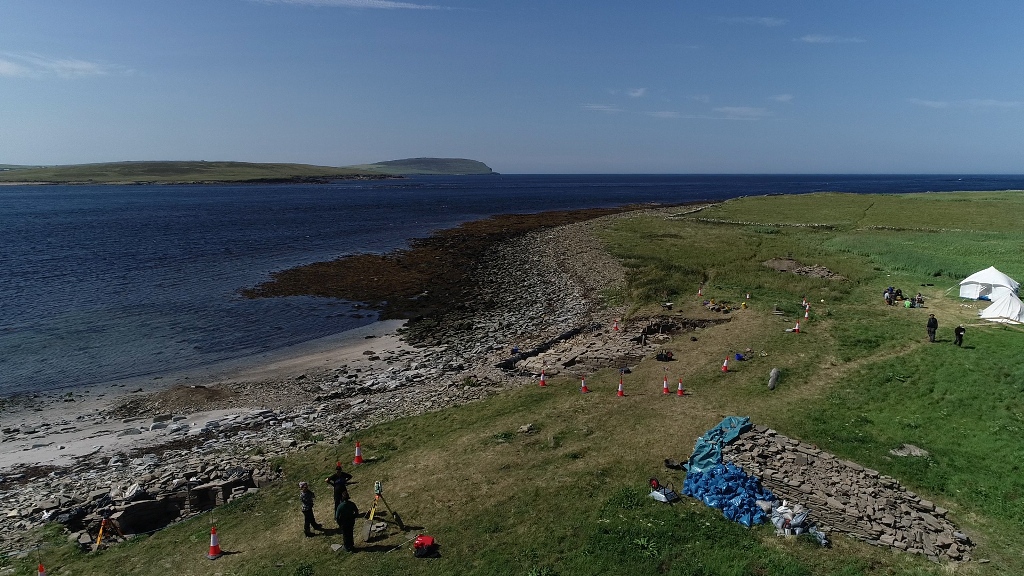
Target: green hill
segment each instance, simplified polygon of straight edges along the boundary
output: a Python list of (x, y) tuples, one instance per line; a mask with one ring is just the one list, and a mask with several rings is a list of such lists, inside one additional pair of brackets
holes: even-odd
[(491, 168), (479, 161), (457, 158), (413, 158), (380, 162), (372, 164), (351, 166), (349, 168), (365, 170), (392, 175), (467, 175), (494, 174)]
[(323, 181), (346, 178), (382, 176), (371, 172), (354, 169), (300, 164), (190, 161), (141, 161), (38, 167), (26, 167), (0, 172), (0, 182), (59, 183), (79, 184), (162, 183), (193, 183)]
[(0, 165), (0, 183), (119, 184), (251, 183), (306, 182), (324, 182), (332, 180), (360, 178), (380, 178), (419, 174), (448, 175), (477, 174), (492, 174), (491, 169), (481, 162), (463, 159), (417, 158), (382, 162), (366, 165), (339, 167), (283, 163), (258, 163), (213, 161), (139, 161), (53, 166), (32, 166)]

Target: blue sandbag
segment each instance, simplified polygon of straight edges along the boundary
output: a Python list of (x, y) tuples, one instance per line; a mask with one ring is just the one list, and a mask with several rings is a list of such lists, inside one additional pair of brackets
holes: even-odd
[(769, 517), (756, 503), (757, 500), (775, 501), (774, 495), (761, 485), (758, 478), (749, 476), (740, 468), (730, 463), (717, 465), (702, 472), (688, 472), (681, 493), (697, 498), (710, 507), (722, 510), (725, 517), (749, 527), (767, 521)]

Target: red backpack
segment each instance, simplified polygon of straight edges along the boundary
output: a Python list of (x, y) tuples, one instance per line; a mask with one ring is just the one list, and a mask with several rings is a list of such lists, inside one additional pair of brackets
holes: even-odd
[(420, 534), (416, 537), (413, 543), (414, 556), (420, 558), (435, 557), (439, 557), (438, 547), (439, 547), (432, 536)]

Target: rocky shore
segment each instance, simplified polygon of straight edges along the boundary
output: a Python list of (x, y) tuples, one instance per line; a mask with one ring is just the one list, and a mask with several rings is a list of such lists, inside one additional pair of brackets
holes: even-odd
[(356, 346), (321, 355), (316, 362), (286, 364), (276, 372), (256, 370), (240, 377), (183, 383), (150, 393), (132, 393), (111, 404), (88, 402), (79, 394), (10, 400), (6, 406), (0, 450), (9, 466), (0, 467), (0, 553), (24, 553), (32, 547), (27, 530), (53, 520), (66, 525), (70, 538), (88, 547), (94, 540), (103, 516), (112, 517), (125, 534), (149, 532), (260, 488), (279, 476), (271, 464), (278, 456), (322, 442), (346, 442), (351, 433), (391, 419), (434, 411), (484, 398), (500, 390), (533, 382), (543, 367), (550, 376), (566, 370), (580, 373), (637, 360), (654, 348), (654, 339), (642, 345), (633, 339), (642, 325), (611, 330), (621, 311), (602, 307), (597, 294), (623, 283), (623, 268), (600, 250), (591, 230), (611, 219), (632, 217), (640, 212), (608, 210), (607, 215), (493, 235), (475, 251), (459, 280), (457, 304), (423, 315), (394, 332), (367, 337)]

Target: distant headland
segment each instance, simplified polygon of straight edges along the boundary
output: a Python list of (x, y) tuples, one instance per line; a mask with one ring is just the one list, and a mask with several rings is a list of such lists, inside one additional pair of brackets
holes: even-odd
[(140, 161), (52, 166), (32, 166), (0, 165), (0, 184), (170, 184), (279, 183), (325, 183), (335, 180), (392, 178), (415, 175), (478, 175), (495, 174), (487, 165), (479, 161), (456, 158), (412, 158), (361, 165), (336, 167), (285, 163), (258, 163), (215, 161)]

